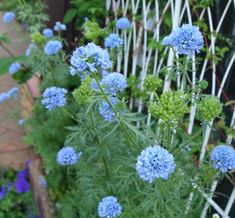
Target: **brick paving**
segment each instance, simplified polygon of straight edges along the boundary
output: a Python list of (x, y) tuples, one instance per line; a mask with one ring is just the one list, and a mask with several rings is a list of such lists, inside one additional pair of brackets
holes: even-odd
[[(21, 168), (26, 160), (33, 158), (33, 153), (29, 146), (25, 145), (22, 140), (22, 136), (25, 134), (23, 128), (18, 125), (18, 120), (21, 116), (20, 101), (11, 99), (0, 104), (0, 166), (5, 167)], [(2, 14), (0, 11), (0, 34), (7, 33), (7, 34), (11, 41), (11, 44), (6, 47), (15, 55), (19, 55), (24, 53), (29, 41), (28, 37), (17, 23), (6, 24), (2, 23)], [(17, 85), (14, 81), (9, 74), (5, 74), (0, 77), (0, 93), (4, 92)], [(0, 57), (7, 57), (8, 55), (4, 49), (0, 47)]]

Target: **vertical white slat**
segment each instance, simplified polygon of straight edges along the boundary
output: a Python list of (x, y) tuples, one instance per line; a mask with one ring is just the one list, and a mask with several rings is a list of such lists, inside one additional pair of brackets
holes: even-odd
[[(175, 8), (172, 7), (172, 30), (174, 30), (177, 26), (178, 28), (179, 22), (180, 14), (182, 2), (181, 0), (175, 0)], [(174, 54), (171, 48), (169, 51), (169, 53), (167, 63), (167, 67), (170, 68), (172, 67), (174, 59)], [(169, 77), (170, 76), (166, 75), (164, 83), (163, 92), (169, 90), (171, 82)], [(173, 1), (171, 1), (171, 5), (173, 5)]]

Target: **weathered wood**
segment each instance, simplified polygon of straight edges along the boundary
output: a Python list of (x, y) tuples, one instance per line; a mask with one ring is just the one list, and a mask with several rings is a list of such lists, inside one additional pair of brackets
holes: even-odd
[(44, 188), (40, 181), (40, 180), (42, 176), (41, 164), (41, 160), (39, 158), (34, 160), (29, 164), (29, 173), (31, 185), (34, 197), (35, 202), (38, 208), (40, 215), (40, 217), (45, 218), (52, 218), (54, 217), (54, 213), (53, 206), (51, 205), (48, 193), (45, 187)]

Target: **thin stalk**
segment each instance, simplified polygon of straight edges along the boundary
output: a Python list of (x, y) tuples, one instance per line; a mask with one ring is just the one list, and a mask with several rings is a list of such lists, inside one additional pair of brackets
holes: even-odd
[[(101, 93), (105, 100), (108, 104), (110, 107), (114, 112), (116, 115), (115, 109), (108, 98), (103, 89), (96, 75), (94, 73), (93, 75), (97, 83)], [(125, 125), (122, 120), (118, 115), (117, 117), (118, 121), (120, 122), (121, 126), (124, 131), (125, 135), (129, 138), (130, 141), (138, 147), (140, 146), (138, 144), (129, 133), (129, 131), (127, 130)]]

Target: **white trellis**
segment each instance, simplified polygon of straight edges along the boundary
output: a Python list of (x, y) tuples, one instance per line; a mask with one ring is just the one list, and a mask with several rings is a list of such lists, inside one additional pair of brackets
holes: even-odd
[[(121, 10), (123, 16), (128, 16), (132, 23), (132, 28), (129, 32), (124, 31), (121, 33), (124, 39), (124, 54), (120, 54), (117, 63), (117, 71), (121, 72), (126, 76), (131, 75), (136, 76), (137, 68), (141, 68), (139, 78), (140, 82), (139, 87), (142, 91), (144, 80), (152, 63), (152, 74), (158, 74), (163, 64), (164, 60), (159, 54), (158, 50), (153, 50), (147, 46), (147, 40), (151, 38), (159, 42), (160, 38), (160, 29), (164, 15), (168, 12), (171, 12), (172, 24), (172, 30), (182, 24), (183, 18), (188, 20), (188, 23), (193, 23), (190, 5), (188, 0), (170, 0), (166, 1), (165, 6), (160, 8), (160, 0), (151, 1), (145, 0), (106, 0), (106, 10), (112, 10), (116, 20), (117, 18), (117, 11)], [(209, 206), (211, 206), (224, 218), (228, 218), (231, 209), (235, 199), (235, 188), (233, 189), (224, 211), (213, 199), (213, 194), (217, 186), (218, 182), (216, 179), (211, 186), (210, 193), (204, 193), (195, 183), (194, 186), (205, 198), (205, 205), (201, 214), (201, 218), (205, 218), (206, 217)], [(228, 13), (229, 8), (234, 7), (235, 9), (235, 0), (228, 0), (216, 28), (213, 22), (210, 6), (201, 10), (198, 20), (200, 20), (206, 17), (211, 35), (209, 50), (213, 55), (215, 52), (216, 38), (214, 32), (219, 33), (224, 20)], [(211, 67), (212, 81), (212, 85), (211, 94), (216, 96), (221, 97), (222, 91), (225, 84), (231, 71), (232, 66), (235, 61), (235, 51), (231, 58), (223, 77), (220, 87), (216, 87), (216, 66), (213, 60), (210, 63), (208, 59), (204, 60), (201, 71), (199, 74), (199, 80), (203, 80), (208, 67)], [(211, 127), (214, 121), (211, 121), (210, 125), (207, 125), (202, 145), (200, 157), (200, 162), (202, 162), (204, 158), (206, 149), (211, 132)], [(192, 98), (193, 103), (191, 107), (187, 132), (192, 134), (197, 105)], [(170, 68), (173, 64), (174, 53), (171, 49), (165, 48), (164, 53), (167, 57), (166, 65)], [(192, 85), (195, 86), (196, 76), (196, 68), (194, 59), (193, 57), (192, 72)], [(171, 83), (169, 76), (165, 76), (163, 92), (169, 90)], [(190, 204), (195, 194), (192, 192), (189, 197), (188, 203), (186, 206), (186, 213), (190, 206)], [(140, 113), (143, 109), (142, 100), (138, 98), (137, 108)], [(235, 110), (234, 110), (230, 125), (231, 128), (235, 129)], [(151, 122), (151, 115), (149, 113), (146, 122), (148, 126)], [(180, 76), (176, 79), (178, 88), (182, 82)], [(141, 15), (142, 20), (138, 22), (138, 27), (136, 20), (136, 15)], [(134, 105), (134, 99), (131, 97), (130, 104), (130, 108), (132, 109)], [(227, 139), (227, 143), (231, 145), (232, 137), (228, 135)], [(150, 94), (149, 98), (152, 99), (154, 95)], [(216, 93), (216, 88), (219, 88), (218, 93)], [(128, 69), (131, 65), (131, 69), (128, 73)], [(131, 14), (127, 13), (131, 10)], [(106, 22), (110, 21), (107, 18)]]

